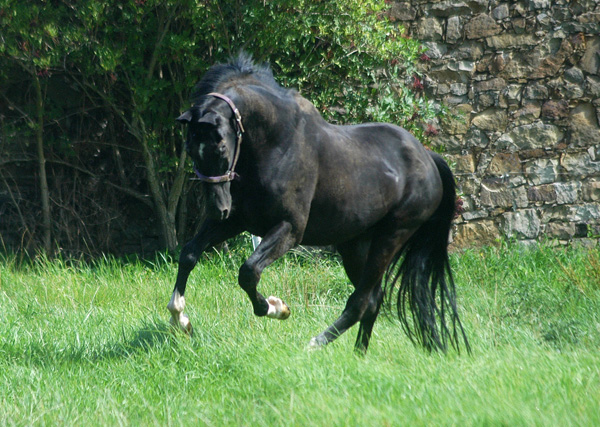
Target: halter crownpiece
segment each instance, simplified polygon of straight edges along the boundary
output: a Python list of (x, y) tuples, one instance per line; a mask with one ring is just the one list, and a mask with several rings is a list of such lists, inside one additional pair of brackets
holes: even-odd
[(208, 183), (218, 183), (229, 182), (239, 177), (235, 171), (239, 155), (243, 134), (245, 131), (242, 122), (242, 118), (238, 109), (230, 98), (222, 94), (211, 92), (205, 96), (212, 96), (220, 99), (226, 102), (231, 109), (234, 115), (236, 126), (236, 146), (232, 163), (228, 170), (224, 175), (216, 176), (206, 176), (199, 172), (199, 171), (194, 163), (193, 170), (197, 177), (195, 180), (199, 180)]

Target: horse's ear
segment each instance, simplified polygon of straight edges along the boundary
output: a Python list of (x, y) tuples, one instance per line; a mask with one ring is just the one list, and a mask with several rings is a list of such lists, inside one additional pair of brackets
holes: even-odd
[(185, 124), (190, 123), (192, 119), (192, 113), (188, 110), (187, 110), (176, 119), (177, 122)]
[(219, 126), (220, 122), (220, 118), (218, 114), (213, 112), (209, 112), (198, 119), (197, 123), (207, 124), (209, 125), (216, 126), (214, 127)]

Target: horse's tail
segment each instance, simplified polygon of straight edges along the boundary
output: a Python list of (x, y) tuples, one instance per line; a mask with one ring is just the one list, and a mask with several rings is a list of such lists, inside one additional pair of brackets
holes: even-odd
[(402, 247), (386, 272), (385, 285), (385, 296), (390, 301), (395, 285), (399, 280), (399, 289), (397, 299), (397, 312), (403, 328), (411, 340), (422, 345), (428, 350), (441, 350), (445, 352), (449, 343), (459, 352), (461, 336), (466, 349), (470, 354), (470, 347), (457, 312), (454, 283), (447, 250), (449, 234), (456, 209), (456, 193), (454, 177), (447, 163), (438, 155), (431, 152), (432, 157), (438, 169), (442, 181), (443, 193), (441, 203), (433, 214), (411, 237)]

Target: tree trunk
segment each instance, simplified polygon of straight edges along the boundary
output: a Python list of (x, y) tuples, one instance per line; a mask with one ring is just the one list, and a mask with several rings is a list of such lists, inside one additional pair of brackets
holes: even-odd
[(150, 190), (154, 203), (156, 213), (160, 223), (162, 238), (164, 247), (169, 251), (176, 250), (178, 243), (176, 229), (175, 213), (169, 210), (161, 187), (153, 156), (150, 150), (146, 136), (143, 134), (139, 138), (141, 143), (147, 178)]
[(34, 72), (33, 76), (36, 99), (36, 116), (35, 129), (38, 165), (40, 192), (42, 207), (42, 211), (43, 231), (42, 235), (43, 241), (43, 247), (46, 253), (50, 254), (52, 245), (51, 230), (52, 226), (51, 221), (49, 191), (46, 170), (46, 161), (44, 151), (44, 106), (42, 90), (39, 78)]

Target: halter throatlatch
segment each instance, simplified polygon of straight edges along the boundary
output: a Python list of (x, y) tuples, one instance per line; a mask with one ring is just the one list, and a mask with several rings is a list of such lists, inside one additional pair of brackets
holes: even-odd
[(217, 183), (230, 182), (238, 177), (235, 170), (239, 156), (243, 134), (245, 131), (242, 123), (242, 119), (239, 111), (231, 99), (224, 95), (212, 92), (205, 96), (212, 96), (220, 99), (226, 102), (231, 109), (234, 115), (236, 126), (236, 144), (232, 163), (227, 171), (224, 175), (214, 176), (206, 176), (199, 172), (195, 164), (194, 163), (193, 170), (197, 177), (196, 179), (208, 183)]

